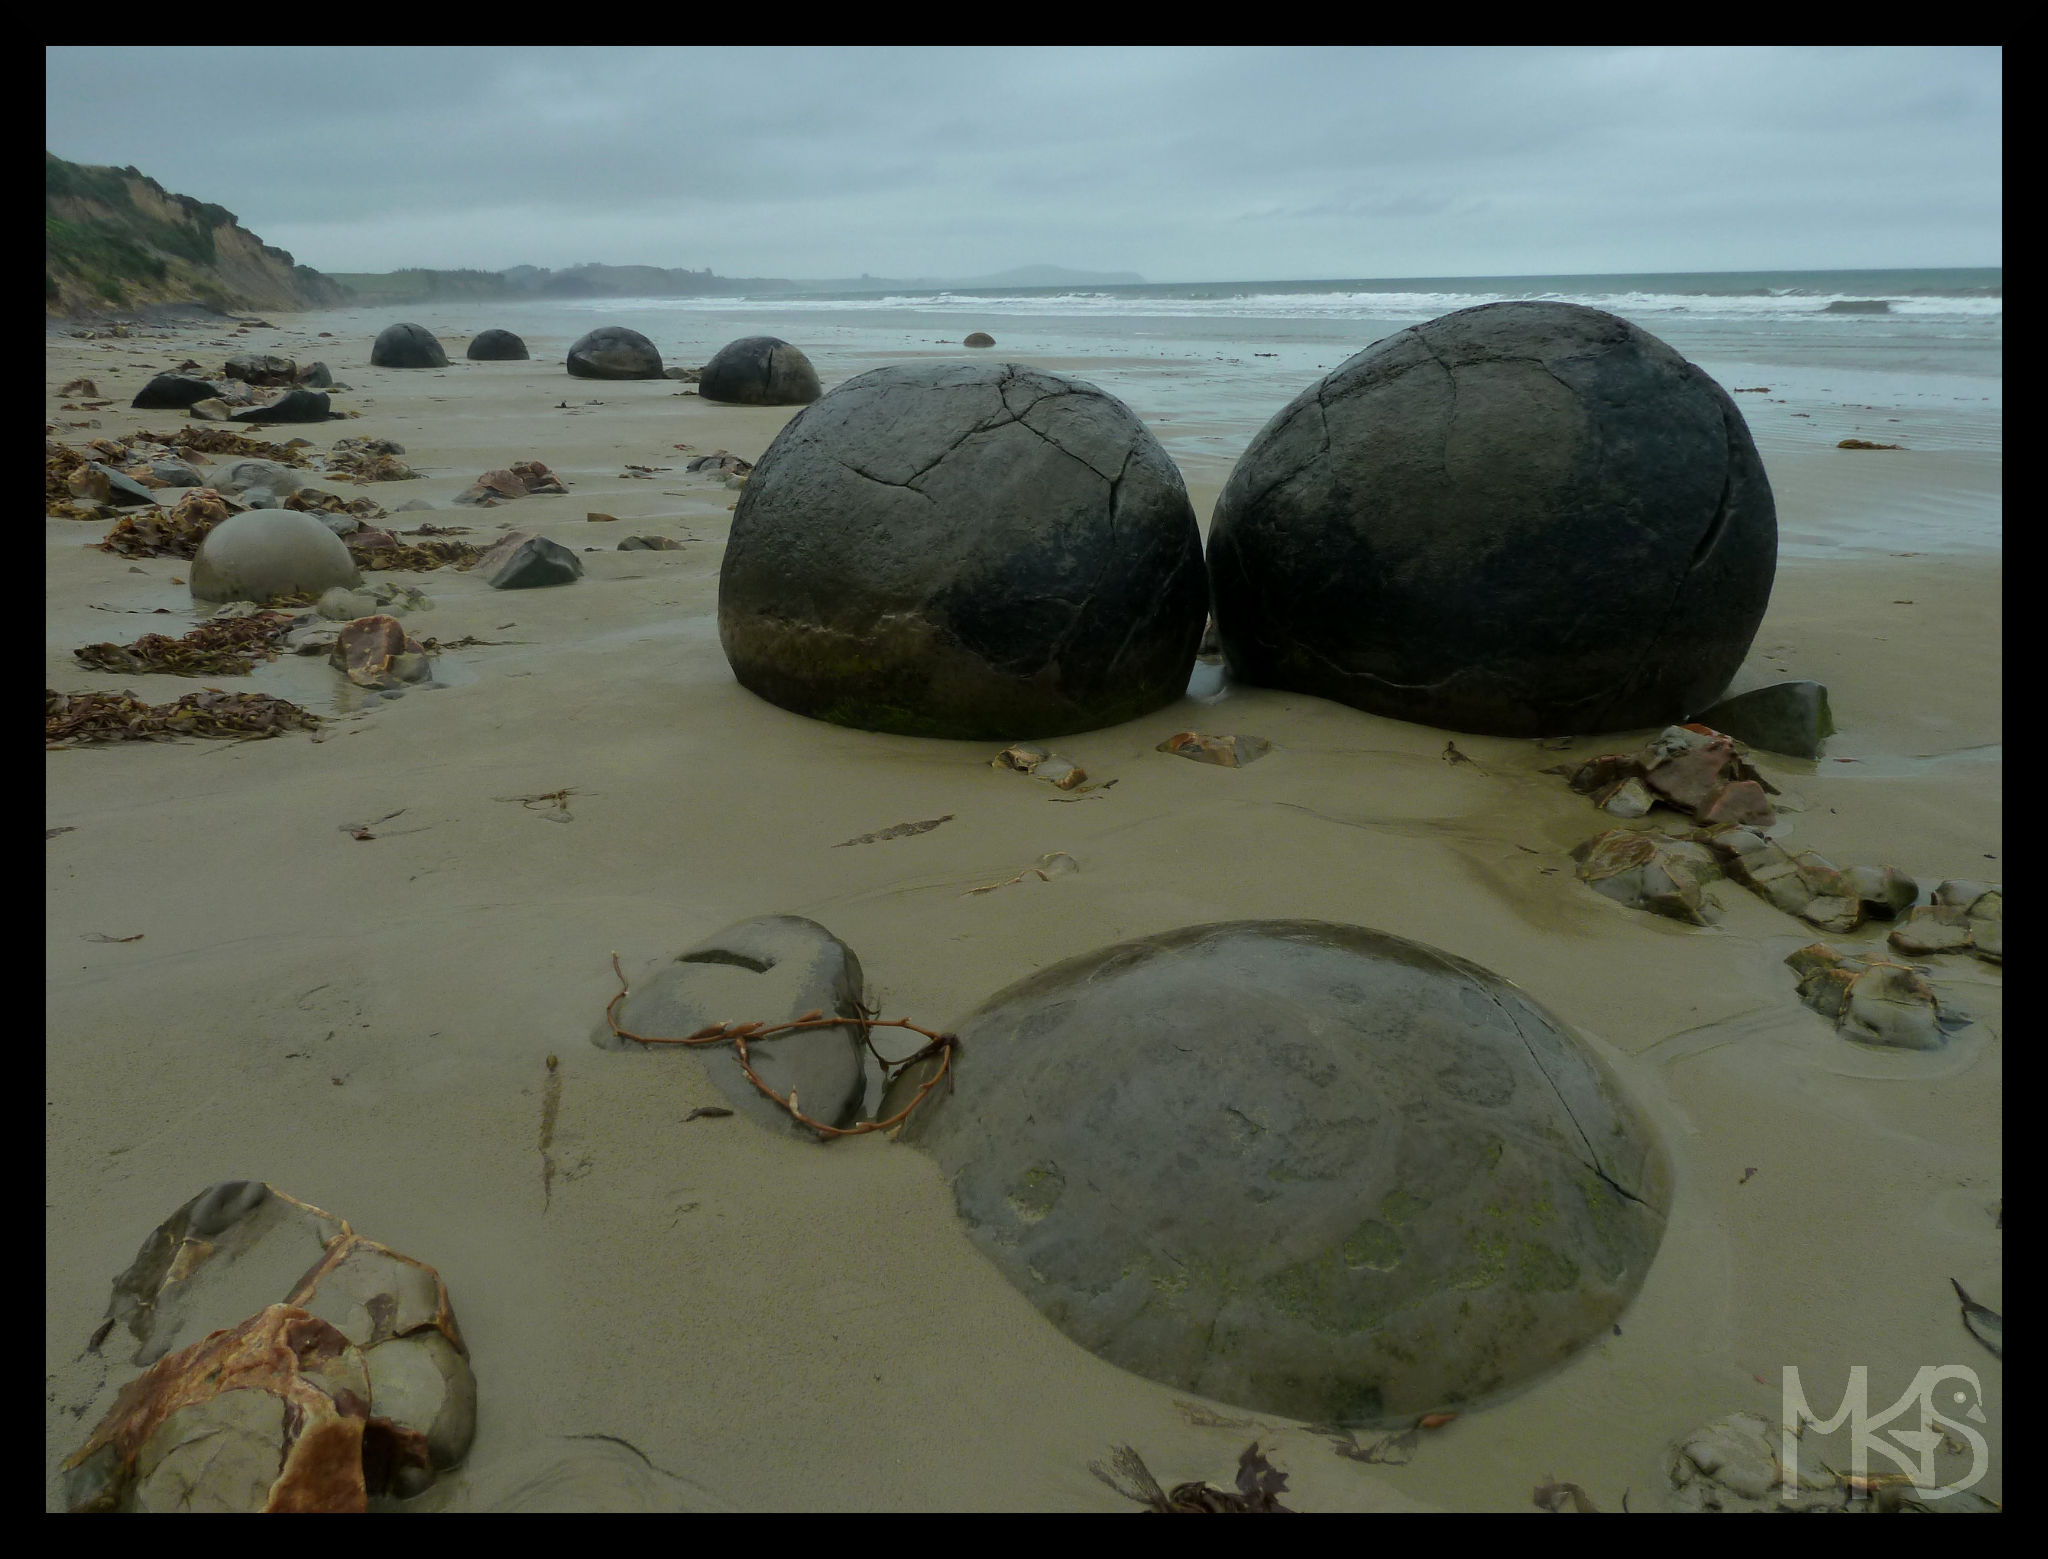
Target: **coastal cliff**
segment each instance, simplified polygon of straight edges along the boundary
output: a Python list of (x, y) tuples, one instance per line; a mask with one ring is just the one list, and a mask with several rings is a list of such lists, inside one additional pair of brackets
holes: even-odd
[(72, 164), (46, 152), (46, 314), (60, 316), (161, 303), (198, 303), (217, 309), (286, 310), (330, 306), (346, 301), (341, 286), (248, 231), (225, 208), (170, 192), (135, 169)]

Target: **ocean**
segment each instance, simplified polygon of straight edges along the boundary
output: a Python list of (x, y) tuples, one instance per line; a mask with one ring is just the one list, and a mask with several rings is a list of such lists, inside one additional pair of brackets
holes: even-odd
[[(700, 364), (730, 339), (768, 333), (803, 347), (827, 388), (880, 364), (933, 356), (960, 357), (965, 334), (985, 330), (997, 343), (977, 360), (1023, 359), (1091, 381), (1133, 407), (1194, 483), (1219, 482), (1262, 425), (1325, 372), (1382, 337), (1464, 307), (1526, 298), (1573, 302), (1615, 313), (1658, 336), (1735, 392), (1764, 458), (1831, 449), (1844, 436), (1904, 444), (1913, 449), (1996, 454), (2002, 447), (2002, 268), (1222, 282), (1009, 290), (422, 303), (380, 309), (455, 338), (493, 324), (522, 334), (536, 359), (559, 358), (578, 335), (600, 324), (622, 324), (650, 336), (669, 363)], [(2001, 513), (1995, 492), (1971, 503), (1947, 533), (1959, 545), (1997, 547)], [(370, 310), (344, 315), (361, 330)]]

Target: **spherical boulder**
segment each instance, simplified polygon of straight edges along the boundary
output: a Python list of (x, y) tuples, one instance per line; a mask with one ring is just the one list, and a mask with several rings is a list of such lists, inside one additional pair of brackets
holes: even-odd
[[(1371, 1423), (1483, 1400), (1528, 1382), (1608, 1330), (1642, 1282), (1663, 1232), (1669, 1168), (1652, 1130), (1582, 1041), (1508, 982), (1465, 960), (1380, 931), (1319, 921), (1275, 920), (1199, 925), (1113, 946), (1043, 969), (991, 997), (962, 1023), (952, 1091), (935, 1089), (901, 1132), (939, 1159), (971, 1239), (1052, 1322), (1109, 1362), (1181, 1390), (1314, 1422)], [(892, 1114), (932, 1069), (927, 1062), (900, 1075), (880, 1109)]]
[(234, 515), (214, 526), (202, 542), (190, 568), (190, 589), (195, 601), (222, 602), (241, 600), (264, 602), (286, 594), (303, 594), (316, 598), (337, 585), (352, 588), (360, 583), (360, 572), (342, 541), (314, 516), (290, 509), (260, 509)]
[(1743, 660), (1769, 601), (1776, 564), (1776, 514), (1769, 485), (1744, 420), (1726, 391), (1663, 342), (1616, 316), (1574, 305), (1517, 301), (1465, 309), (1376, 342), (1302, 393), (1257, 434), (1217, 500), (1208, 546), (1217, 628), (1234, 676), (1452, 730), (1528, 737), (1668, 725), (1713, 702)]
[(822, 391), (815, 371), (804, 352), (779, 338), (760, 336), (739, 339), (721, 348), (701, 370), (698, 393), (706, 400), (751, 405), (799, 405), (817, 401)]
[(471, 360), (493, 361), (516, 360), (529, 360), (529, 352), (522, 338), (507, 330), (492, 328), (483, 331), (473, 338), (467, 350), (467, 357)]
[(374, 366), (401, 368), (437, 368), (449, 366), (446, 353), (438, 339), (423, 326), (409, 323), (397, 323), (384, 328), (373, 344), (370, 363)]
[(618, 380), (657, 378), (664, 376), (660, 353), (650, 340), (639, 332), (621, 326), (601, 326), (586, 333), (573, 344), (567, 355), (566, 366), (571, 377)]
[(996, 344), (993, 338), (986, 333), (977, 331), (969, 334), (964, 338), (963, 345), (970, 348), (991, 348)]
[(1016, 366), (922, 363), (879, 368), (848, 381), (788, 422), (742, 488), (720, 571), (719, 623), (722, 646), (741, 684), (774, 704), (809, 716), (870, 730), (969, 739), (1057, 735), (1115, 724), (1154, 711), (1183, 694), (1204, 623), (1207, 596), (1196, 523), (1178, 470), (1123, 403), (1086, 383)]

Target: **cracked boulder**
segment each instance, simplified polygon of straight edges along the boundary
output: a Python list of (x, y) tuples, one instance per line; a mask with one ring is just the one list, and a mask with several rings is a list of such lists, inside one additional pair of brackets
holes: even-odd
[[(1643, 1281), (1663, 1234), (1669, 1171), (1654, 1132), (1583, 1040), (1507, 982), (1468, 961), (1380, 931), (1325, 922), (1286, 920), (1198, 925), (1098, 950), (1043, 970), (994, 995), (963, 1022), (953, 1090), (935, 1089), (901, 1134), (939, 1160), (970, 1238), (1051, 1322), (1107, 1361), (1182, 1391), (1315, 1423), (1373, 1424), (1487, 1399), (1521, 1385), (1606, 1333)], [(880, 1110), (900, 1108), (932, 1063), (902, 1073)]]
[(1797, 950), (1784, 960), (1797, 974), (1800, 1000), (1833, 1022), (1842, 1035), (1865, 1043), (1895, 1048), (1928, 1050), (1943, 1047), (1950, 1032), (1972, 1021), (1952, 1008), (1946, 1010), (1921, 969), (1876, 957), (1855, 958), (1819, 942)]
[(723, 649), (741, 685), (787, 710), (863, 729), (952, 738), (1048, 737), (1113, 725), (1157, 710), (1183, 695), (1203, 629), (1208, 595), (1195, 519), (1179, 473), (1151, 435), (1120, 401), (1083, 382), (1014, 365), (918, 363), (881, 368), (851, 379), (792, 419), (763, 454), (735, 509), (720, 576), (719, 623)]
[(513, 332), (492, 327), (481, 332), (470, 341), (466, 356), (471, 360), (488, 361), (529, 360), (529, 351), (522, 338)]
[(1720, 906), (1704, 886), (1722, 874), (1711, 853), (1700, 844), (1659, 833), (1616, 828), (1583, 842), (1572, 851), (1579, 878), (1598, 892), (1627, 906), (1703, 926), (1719, 916)]
[(373, 366), (400, 368), (443, 368), (449, 366), (445, 350), (432, 332), (425, 327), (411, 323), (396, 323), (385, 328), (374, 341), (370, 360)]
[(767, 335), (739, 339), (721, 348), (699, 372), (699, 395), (706, 400), (753, 405), (803, 405), (818, 400), (822, 390), (815, 371), (804, 352), (787, 342)]
[(1931, 904), (1910, 909), (1888, 938), (1891, 948), (1911, 956), (1966, 950), (1990, 962), (2002, 962), (2002, 886), (1963, 880), (1947, 880), (1938, 885)]
[(1218, 628), (1234, 679), (1327, 697), (1378, 714), (1460, 731), (1535, 737), (1669, 725), (1714, 702), (1742, 662), (1769, 601), (1776, 560), (1776, 508), (1743, 416), (1719, 385), (1660, 340), (1609, 313), (1562, 303), (1508, 302), (1461, 310), (1375, 343), (1298, 396), (1256, 435), (1219, 497), (1207, 547)]
[(106, 1317), (89, 1344), (148, 1368), (125, 1384), (91, 1436), (65, 1463), (65, 1502), (73, 1509), (362, 1510), (368, 1493), (416, 1494), (465, 1456), (476, 1426), (476, 1384), (445, 1285), (434, 1269), (355, 1233), (345, 1221), (259, 1182), (237, 1181), (210, 1186), (154, 1229), (114, 1286)]
[(663, 378), (663, 365), (657, 348), (646, 335), (622, 326), (600, 326), (584, 334), (569, 348), (565, 367), (571, 377), (616, 380)]
[(682, 1038), (717, 1023), (757, 1021), (769, 1024), (798, 1019), (811, 1012), (850, 1020), (843, 1025), (796, 1031), (749, 1043), (749, 1062), (764, 1081), (784, 1097), (794, 1091), (805, 1114), (830, 1126), (845, 1127), (857, 1120), (865, 1091), (864, 1047), (859, 1024), (865, 977), (855, 952), (818, 923), (796, 915), (767, 915), (733, 925), (650, 970), (591, 1032), (592, 1044), (614, 1052), (694, 1053), (716, 1086), (741, 1113), (771, 1128), (813, 1135), (759, 1093), (738, 1066), (729, 1043), (697, 1048), (639, 1041), (614, 1032), (612, 1027), (653, 1040)]

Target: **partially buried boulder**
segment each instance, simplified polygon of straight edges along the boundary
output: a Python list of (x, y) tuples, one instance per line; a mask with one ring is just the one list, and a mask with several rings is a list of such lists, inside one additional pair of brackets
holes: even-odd
[(522, 338), (507, 330), (493, 328), (484, 330), (472, 339), (466, 354), (469, 359), (483, 361), (529, 360), (529, 352)]
[(371, 362), (373, 366), (400, 368), (439, 368), (449, 366), (446, 354), (438, 339), (425, 327), (410, 323), (396, 323), (385, 328), (377, 337), (372, 347)]
[(229, 420), (238, 422), (271, 424), (321, 422), (329, 420), (331, 413), (329, 396), (324, 392), (295, 387), (274, 403), (235, 412)]
[(700, 397), (712, 401), (756, 405), (799, 405), (817, 401), (822, 391), (815, 371), (803, 351), (776, 337), (759, 336), (739, 339), (722, 348), (702, 369), (698, 383)]
[(1257, 434), (1218, 498), (1208, 547), (1217, 625), (1234, 678), (1334, 699), (1374, 713), (1455, 730), (1531, 736), (1629, 729), (1680, 721), (1717, 698), (1743, 659), (1768, 603), (1775, 571), (1777, 521), (1768, 481), (1740, 412), (1719, 385), (1661, 341), (1616, 316), (1575, 305), (1514, 301), (1459, 311), (1376, 342), (1301, 394)]
[(1820, 757), (1822, 741), (1836, 732), (1825, 687), (1809, 679), (1772, 684), (1724, 700), (1697, 714), (1696, 721), (1758, 748), (1808, 759)]
[(190, 588), (195, 601), (220, 602), (243, 600), (262, 602), (286, 595), (304, 595), (315, 599), (334, 586), (356, 587), (360, 574), (344, 543), (312, 516), (287, 509), (262, 509), (236, 515), (220, 522), (207, 534), (190, 566)]
[[(680, 1045), (645, 1044), (614, 1032), (614, 1027), (650, 1039), (678, 1039), (725, 1021), (782, 1022), (813, 1012), (848, 1019), (845, 1025), (795, 1031), (750, 1043), (750, 1065), (781, 1095), (797, 1094), (804, 1113), (832, 1127), (851, 1126), (863, 1100), (865, 1079), (860, 1026), (863, 972), (854, 951), (816, 922), (797, 916), (771, 914), (731, 926), (658, 966), (591, 1033), (592, 1044), (611, 1051), (684, 1050)], [(696, 1051), (715, 1085), (743, 1114), (775, 1129), (804, 1130), (749, 1083), (725, 1044)]]
[(580, 337), (569, 350), (566, 361), (567, 372), (574, 378), (624, 380), (658, 378), (664, 375), (659, 352), (648, 338), (639, 332), (621, 326), (601, 326)]
[[(992, 997), (962, 1023), (954, 1093), (936, 1090), (902, 1132), (937, 1157), (972, 1241), (1061, 1330), (1108, 1361), (1170, 1386), (1256, 1410), (1324, 1423), (1373, 1423), (1481, 1400), (1523, 1384), (1606, 1332), (1641, 1284), (1663, 1235), (1669, 1171), (1653, 1132), (1581, 1040), (1506, 981), (1467, 961), (1380, 931), (1314, 921), (1252, 921), (1190, 927), (1097, 951), (1038, 972)], [(903, 1072), (879, 1112), (891, 1113), (932, 1064)]]
[(154, 376), (138, 393), (131, 404), (136, 409), (182, 409), (217, 396), (218, 389), (214, 382), (184, 374), (167, 373)]
[(968, 334), (964, 339), (963, 345), (970, 348), (991, 348), (996, 344), (992, 336), (984, 332), (976, 332)]
[(1083, 382), (1011, 365), (923, 364), (885, 367), (853, 378), (792, 420), (765, 452), (736, 507), (720, 574), (719, 622), (722, 645), (741, 685), (788, 710), (863, 729), (978, 740), (1051, 736), (1112, 725), (1153, 711), (1182, 696), (1203, 626), (1207, 596), (1195, 519), (1177, 469), (1123, 403)]

